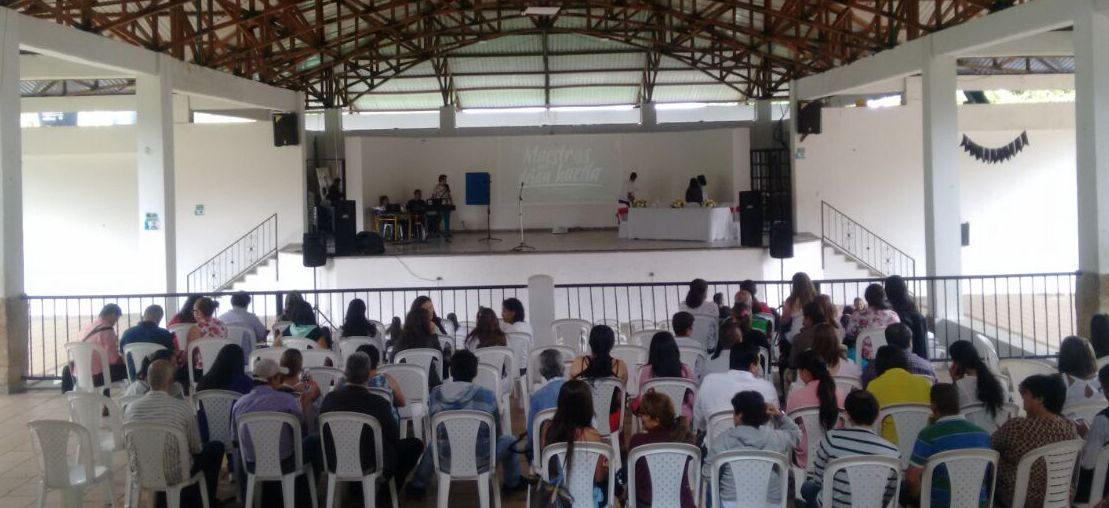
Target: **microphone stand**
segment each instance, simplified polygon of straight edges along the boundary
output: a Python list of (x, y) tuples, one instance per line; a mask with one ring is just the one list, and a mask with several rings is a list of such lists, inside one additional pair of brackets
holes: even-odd
[(490, 242), (490, 244), (495, 241), (501, 241), (501, 239), (499, 238), (492, 237), (491, 230), (491, 181), (487, 184), (489, 188), (487, 192), (490, 198), (486, 204), (487, 208), (487, 234), (485, 238), (481, 238), (477, 241), (482, 242)]
[(525, 242), (524, 221), (523, 196), (524, 182), (521, 182), (518, 198), (518, 209), (520, 233), (520, 243), (511, 250), (514, 252), (535, 251), (535, 247), (529, 245)]

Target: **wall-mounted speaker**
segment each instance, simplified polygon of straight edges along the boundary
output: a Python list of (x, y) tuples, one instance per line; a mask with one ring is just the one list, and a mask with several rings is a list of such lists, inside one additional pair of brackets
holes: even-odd
[(818, 101), (813, 101), (800, 104), (799, 112), (797, 122), (797, 130), (800, 135), (821, 134), (822, 112), (822, 103)]
[(299, 144), (299, 125), (297, 112), (283, 112), (281, 113), (274, 113), (272, 118), (274, 134), (274, 145), (278, 147), (285, 146), (295, 146)]

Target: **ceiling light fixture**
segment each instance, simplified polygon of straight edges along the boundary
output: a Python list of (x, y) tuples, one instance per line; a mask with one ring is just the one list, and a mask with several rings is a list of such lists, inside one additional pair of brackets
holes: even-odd
[(529, 6), (521, 13), (526, 16), (552, 16), (558, 14), (561, 8), (557, 6)]

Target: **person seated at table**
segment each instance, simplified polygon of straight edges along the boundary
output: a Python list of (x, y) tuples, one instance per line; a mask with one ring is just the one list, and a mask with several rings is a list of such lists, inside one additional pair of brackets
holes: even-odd
[(422, 197), (422, 192), (420, 189), (416, 189), (413, 194), (413, 198), (407, 201), (405, 207), (410, 217), (414, 224), (418, 223), (422, 223), (426, 225), (426, 214), (428, 210), (428, 204)]
[(685, 201), (687, 204), (692, 203), (696, 203), (701, 204), (704, 200), (702, 187), (696, 178), (691, 178), (688, 186), (685, 192)]

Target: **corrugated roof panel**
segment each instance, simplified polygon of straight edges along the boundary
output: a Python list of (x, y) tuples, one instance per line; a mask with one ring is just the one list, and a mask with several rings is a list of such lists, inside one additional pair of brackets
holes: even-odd
[(638, 86), (623, 86), (621, 87), (597, 87), (558, 89), (551, 90), (551, 106), (589, 106), (631, 104), (635, 103), (638, 96)]
[(555, 52), (580, 51), (603, 51), (624, 50), (629, 49), (632, 47), (623, 43), (602, 38), (575, 34), (551, 34), (548, 40), (548, 47), (550, 51)]
[(460, 48), (452, 52), (452, 54), (480, 54), (503, 53), (540, 53), (542, 50), (542, 42), (540, 36), (530, 35), (510, 35), (479, 42)]
[(690, 70), (664, 70), (659, 72), (656, 78), (656, 84), (673, 84), (706, 83), (708, 84), (717, 83), (716, 79), (698, 70), (688, 69)]
[(409, 91), (422, 92), (435, 91), (439, 90), (439, 84), (437, 78), (402, 78), (396, 79), (391, 79), (383, 83), (376, 88), (374, 92), (402, 92)]
[(449, 58), (449, 64), (453, 72), (462, 73), (521, 72), (519, 71), (543, 72), (543, 62), (541, 57), (517, 57), (483, 58), (473, 58)]
[(550, 68), (554, 70), (568, 70), (595, 69), (600, 70), (634, 68), (642, 67), (644, 60), (644, 55), (635, 53), (618, 54), (581, 55), (565, 56), (553, 56), (549, 58)]
[(494, 108), (517, 107), (540, 107), (544, 105), (544, 90), (487, 90), (485, 91), (478, 91), (460, 92), (460, 101), (463, 108)]
[(438, 109), (443, 103), (441, 94), (437, 91), (433, 93), (409, 94), (368, 94), (356, 100), (354, 106), (356, 110), (367, 111), (412, 110), (425, 110)]
[(461, 89), (476, 88), (507, 87), (525, 87), (544, 86), (544, 77), (540, 74), (517, 74), (513, 75), (483, 76), (454, 76), (455, 87)]
[(641, 81), (641, 73), (637, 72), (591, 72), (587, 73), (559, 74), (551, 74), (551, 86), (574, 85), (626, 84), (638, 86)]
[(704, 85), (678, 85), (672, 86), (658, 85), (654, 88), (653, 97), (654, 102), (706, 102), (739, 101), (746, 100), (742, 93), (721, 84), (708, 84)]

